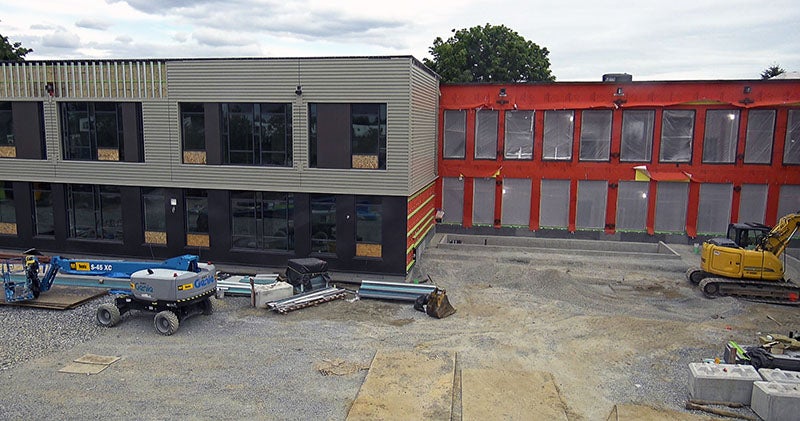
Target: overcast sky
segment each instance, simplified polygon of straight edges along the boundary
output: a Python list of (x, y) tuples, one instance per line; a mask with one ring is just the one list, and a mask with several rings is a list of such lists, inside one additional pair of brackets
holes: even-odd
[(795, 0), (756, 1), (752, 0), (617, 0), (613, 1), (427, 0), (375, 1), (345, 0), (1, 0), (0, 34), (35, 51), (25, 59), (181, 58), (186, 57), (277, 57), (411, 55), (423, 60), (436, 37), (448, 38), (453, 30), (487, 24), (506, 26), (550, 52), (551, 69), (559, 81), (598, 81), (604, 73), (628, 72), (637, 80), (708, 79), (754, 79), (768, 66), (777, 64), (789, 71), (800, 71), (800, 3)]

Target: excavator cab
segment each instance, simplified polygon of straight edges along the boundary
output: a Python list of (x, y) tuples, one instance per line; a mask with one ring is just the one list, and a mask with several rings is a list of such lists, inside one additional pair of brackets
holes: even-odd
[(770, 232), (771, 228), (763, 224), (752, 222), (747, 222), (745, 223), (735, 223), (729, 224), (727, 235), (727, 238), (734, 242), (739, 247), (751, 250), (756, 248), (761, 242), (766, 235)]

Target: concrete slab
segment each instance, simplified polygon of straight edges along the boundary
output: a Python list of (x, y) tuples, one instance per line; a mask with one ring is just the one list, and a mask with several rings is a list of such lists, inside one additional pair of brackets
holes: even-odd
[(566, 407), (555, 384), (552, 374), (548, 372), (528, 372), (487, 369), (461, 369), (462, 398), (461, 400), (462, 419), (466, 421), (498, 419), (507, 420), (529, 420), (535, 413), (538, 420), (567, 421)]
[(376, 353), (366, 377), (347, 416), (346, 420), (436, 420), (449, 421), (452, 413), (453, 387), (455, 368), (455, 354), (448, 352), (389, 351), (381, 350)]
[(762, 381), (761, 377), (753, 366), (745, 365), (702, 363), (689, 363), (690, 373), (688, 387), (690, 397), (694, 399), (712, 401), (736, 402), (750, 405), (754, 381)]
[(776, 369), (762, 368), (758, 370), (764, 381), (771, 382), (785, 383), (800, 384), (800, 372)]
[(769, 382), (758, 381), (754, 383), (752, 395), (752, 402), (751, 407), (755, 413), (765, 421), (792, 421), (797, 420), (800, 413), (800, 384)]

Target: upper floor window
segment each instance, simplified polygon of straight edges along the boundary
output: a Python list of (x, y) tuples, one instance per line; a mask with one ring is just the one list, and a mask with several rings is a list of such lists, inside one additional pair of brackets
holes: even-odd
[(612, 114), (611, 110), (584, 110), (581, 117), (580, 142), (580, 160), (585, 161), (608, 161), (610, 152)]
[(694, 130), (695, 110), (663, 110), (661, 141), (659, 159), (662, 162), (690, 162), (692, 154), (692, 141)]
[(788, 115), (787, 128), (784, 149), (784, 164), (800, 164), (800, 110), (789, 110)]
[(288, 166), (292, 166), (292, 149), (291, 106), (287, 104), (274, 104), (260, 103), (256, 104), (242, 103), (228, 103), (221, 105), (222, 131), (221, 135), (224, 152), (224, 163), (230, 164)]
[(464, 159), (466, 147), (466, 111), (460, 110), (444, 110), (444, 125), (443, 148), (443, 158), (449, 158)]
[(623, 110), (623, 116), (621, 140), (620, 160), (624, 162), (650, 162), (652, 157), (652, 148), (654, 128), (654, 118), (655, 112), (652, 110)]
[(111, 186), (76, 184), (67, 186), (69, 237), (81, 239), (102, 240), (122, 241), (123, 233), (121, 195), (119, 187)]
[(496, 159), (497, 154), (498, 126), (498, 118), (499, 112), (495, 110), (485, 110), (484, 109), (476, 111), (475, 140), (475, 144), (474, 159)]
[(346, 104), (312, 103), (309, 107), (309, 166), (313, 168), (362, 169), (386, 169), (387, 115), (387, 104)]
[(46, 150), (44, 130), (44, 124), (43, 103), (31, 101), (17, 101), (15, 102), (0, 102), (0, 158), (46, 159)]
[(13, 182), (4, 181), (0, 181), (0, 235), (17, 235), (16, 216), (16, 208), (14, 200)]
[[(144, 159), (141, 150), (143, 146), (141, 107), (141, 103), (91, 102), (65, 102), (60, 104), (61, 108), (63, 153), (65, 160), (88, 160), (140, 162)], [(124, 127), (125, 121), (134, 123), (134, 127)], [(126, 157), (126, 150), (131, 156)]]
[(532, 159), (533, 151), (534, 119), (534, 111), (515, 111), (505, 111), (505, 124), (504, 153), (505, 159)]
[(747, 128), (745, 142), (744, 164), (767, 164), (771, 163), (776, 113), (776, 110), (749, 110), (747, 118)]
[(0, 102), (0, 157), (7, 157), (7, 154), (2, 152), (6, 148), (14, 149), (15, 143), (12, 107), (11, 102)]
[(738, 139), (739, 117), (739, 110), (708, 110), (706, 116), (705, 131), (703, 145), (703, 163), (733, 163), (735, 162)]
[(574, 111), (570, 110), (550, 110), (545, 111), (544, 122), (543, 155), (543, 160), (571, 160), (572, 156), (572, 147), (574, 132)]
[(181, 122), (182, 130), (183, 162), (193, 164), (206, 164), (205, 121), (204, 104), (200, 103), (182, 103), (180, 106)]

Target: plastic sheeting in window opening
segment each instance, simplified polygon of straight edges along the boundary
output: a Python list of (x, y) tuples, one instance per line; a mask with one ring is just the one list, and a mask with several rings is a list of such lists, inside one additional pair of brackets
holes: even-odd
[(764, 223), (765, 217), (768, 189), (768, 185), (764, 184), (742, 184), (740, 194), (739, 217), (738, 222), (753, 222)]
[(739, 110), (708, 110), (706, 114), (705, 132), (703, 143), (703, 163), (733, 163), (735, 159), (738, 140), (739, 114)]
[(576, 224), (576, 228), (604, 228), (605, 224), (606, 202), (608, 187), (608, 181), (582, 180), (578, 181)]
[(771, 163), (776, 112), (773, 110), (750, 110), (748, 114), (748, 119), (745, 143), (744, 163), (749, 164), (767, 164)]
[(658, 182), (657, 187), (655, 224), (654, 228), (656, 231), (669, 232), (685, 232), (685, 224), (688, 200), (688, 183), (664, 182)]
[(694, 128), (694, 120), (695, 112), (692, 110), (664, 110), (662, 120), (662, 131), (660, 149), (660, 161), (665, 162), (689, 162), (691, 158), (692, 140)]
[(458, 178), (452, 177), (443, 177), (443, 210), (444, 212), (443, 223), (462, 223), (463, 212), (464, 182)]
[(616, 229), (621, 230), (627, 230), (644, 231), (646, 227), (648, 206), (649, 182), (629, 181), (620, 181), (618, 188), (616, 225)]
[(506, 111), (505, 116), (505, 122), (504, 157), (507, 159), (532, 159), (533, 151), (534, 117), (534, 111)]
[(783, 162), (786, 164), (800, 164), (800, 110), (790, 110), (788, 114), (787, 131), (785, 141)]
[(466, 132), (466, 111), (448, 110), (444, 110), (444, 137), (443, 141), (444, 145), (443, 158), (465, 158)]
[(730, 220), (733, 189), (733, 185), (725, 183), (707, 183), (700, 185), (700, 193), (698, 218), (696, 228), (698, 233), (714, 233), (725, 234)]
[(475, 150), (474, 154), (475, 159), (495, 159), (497, 154), (498, 111), (494, 110), (477, 110), (476, 115), (475, 140)]
[(586, 110), (582, 112), (580, 134), (580, 160), (593, 161), (607, 161), (609, 158), (611, 134), (612, 112), (609, 110)]
[(530, 217), (531, 193), (532, 184), (530, 179), (525, 179), (503, 178), (501, 225), (511, 225), (528, 226)]
[(787, 214), (800, 212), (800, 185), (784, 185), (780, 187), (777, 219), (779, 219)]
[(493, 225), (494, 221), (495, 193), (496, 180), (493, 178), (474, 178), (473, 197), (473, 224), (478, 225)]
[(654, 126), (654, 119), (655, 111), (651, 110), (623, 110), (623, 117), (621, 143), (620, 160), (624, 162), (649, 162), (652, 157), (652, 149)]
[(574, 125), (574, 111), (569, 110), (567, 111), (545, 111), (544, 124), (543, 151), (543, 159), (556, 160), (570, 160), (572, 156), (573, 129)]
[(570, 191), (570, 180), (550, 180), (542, 179), (541, 184), (540, 217), (540, 227), (563, 227), (568, 227)]

